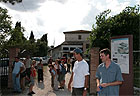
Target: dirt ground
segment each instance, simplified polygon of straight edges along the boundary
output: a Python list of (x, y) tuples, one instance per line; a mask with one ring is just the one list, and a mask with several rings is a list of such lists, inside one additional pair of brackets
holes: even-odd
[[(70, 93), (67, 89), (67, 87), (69, 80), (69, 79), (71, 75), (70, 73), (67, 73), (65, 78), (66, 82), (65, 87), (64, 89), (60, 89), (57, 91), (53, 91), (52, 87), (51, 86), (51, 77), (49, 72), (49, 68), (46, 66), (44, 66), (44, 82), (42, 82), (38, 83), (37, 78), (37, 76), (35, 80), (35, 85), (33, 89), (33, 91), (37, 94), (31, 95), (34, 96), (71, 96), (71, 91)], [(29, 91), (29, 86), (26, 86), (23, 92), (19, 94), (20, 93), (12, 93), (12, 89), (3, 89), (0, 93), (1, 93), (0, 96), (29, 96), (27, 95)]]

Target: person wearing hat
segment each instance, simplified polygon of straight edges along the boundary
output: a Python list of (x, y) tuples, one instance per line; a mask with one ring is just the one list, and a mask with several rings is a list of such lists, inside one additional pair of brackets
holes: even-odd
[(71, 77), (68, 84), (68, 90), (71, 91), (71, 83), (73, 82), (72, 92), (72, 96), (86, 96), (87, 92), (88, 85), (89, 79), (89, 66), (87, 62), (83, 59), (83, 54), (81, 53), (83, 53), (81, 49), (77, 48), (75, 50), (74, 48), (73, 54), (76, 60), (77, 60), (74, 64), (74, 66)]

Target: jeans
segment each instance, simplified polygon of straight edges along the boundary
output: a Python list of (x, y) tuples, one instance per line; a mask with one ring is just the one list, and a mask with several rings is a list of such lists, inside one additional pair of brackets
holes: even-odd
[(18, 76), (17, 78), (15, 73), (12, 73), (12, 77), (13, 83), (14, 91), (21, 92), (20, 85), (20, 74), (19, 77)]

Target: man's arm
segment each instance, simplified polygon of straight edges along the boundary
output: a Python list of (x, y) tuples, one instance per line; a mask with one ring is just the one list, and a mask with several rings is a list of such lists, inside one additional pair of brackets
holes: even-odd
[(72, 74), (68, 84), (68, 90), (71, 91), (71, 84), (73, 80), (73, 76), (74, 72), (72, 72)]
[(24, 69), (24, 67), (20, 67), (20, 71), (19, 72), (16, 76), (17, 78), (20, 74)]
[(85, 78), (85, 82), (84, 87), (83, 96), (86, 96), (87, 92), (88, 85), (89, 79), (89, 75), (86, 75)]
[(112, 86), (121, 85), (122, 83), (122, 81), (116, 81), (114, 82), (106, 83), (102, 83), (101, 86), (103, 87)]
[(89, 79), (89, 75), (86, 75), (85, 77), (85, 81), (84, 88), (88, 88)]
[(100, 87), (100, 82), (98, 78), (96, 80), (97, 85), (97, 89), (95, 90), (100, 91), (99, 85)]

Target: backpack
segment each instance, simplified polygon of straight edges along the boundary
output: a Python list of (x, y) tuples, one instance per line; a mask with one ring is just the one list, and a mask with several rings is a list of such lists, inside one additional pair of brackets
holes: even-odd
[(66, 69), (62, 64), (61, 66), (62, 70), (61, 71), (62, 74), (66, 74), (67, 73)]

